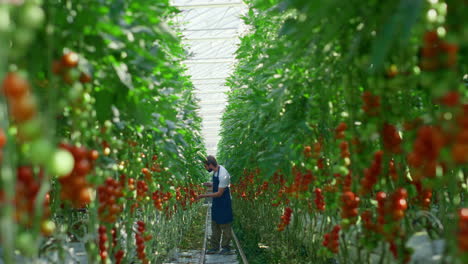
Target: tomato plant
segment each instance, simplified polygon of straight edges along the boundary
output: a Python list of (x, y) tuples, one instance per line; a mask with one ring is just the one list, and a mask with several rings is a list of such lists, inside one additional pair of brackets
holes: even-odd
[[(234, 175), (235, 215), (240, 219), (238, 232), (248, 233), (257, 240), (252, 243), (265, 245), (274, 263), (324, 263), (331, 257), (342, 263), (399, 263), (425, 261), (412, 257), (437, 255), (454, 263), (465, 263), (468, 256), (461, 238), (465, 231), (459, 211), (467, 208), (467, 152), (464, 136), (468, 95), (466, 90), (468, 25), (463, 17), (468, 7), (463, 1), (404, 1), (390, 2), (278, 0), (274, 1), (252, 0), (244, 20), (251, 30), (241, 37), (241, 43), (237, 52), (238, 64), (227, 83), (230, 88), (228, 105), (223, 117), (219, 156)], [(427, 248), (415, 253), (414, 239), (421, 236), (445, 242), (445, 249), (437, 252)], [(307, 174), (312, 181), (304, 180)], [(459, 228), (453, 225), (460, 220)]]
[[(197, 105), (193, 95), (193, 86), (181, 61), (187, 56), (177, 35), (166, 28), (177, 10), (168, 1), (148, 2), (80, 1), (25, 0), (21, 1), (3, 1), (0, 5), (0, 156), (0, 221), (4, 231), (0, 232), (0, 258), (6, 263), (13, 263), (17, 253), (30, 262), (49, 256), (62, 254), (70, 241), (83, 243), (90, 263), (104, 263), (161, 262), (177, 244), (200, 205), (194, 203), (204, 171), (200, 163), (205, 151), (200, 134), (201, 120), (196, 111)], [(54, 247), (45, 247), (50, 242)]]

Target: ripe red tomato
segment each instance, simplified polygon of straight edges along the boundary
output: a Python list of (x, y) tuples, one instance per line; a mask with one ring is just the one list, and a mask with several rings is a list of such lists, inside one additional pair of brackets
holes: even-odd
[(63, 71), (63, 65), (61, 61), (55, 60), (54, 62), (53, 60), (52, 67), (52, 72), (57, 75), (60, 75)]
[(443, 104), (447, 106), (453, 106), (451, 107), (458, 105), (460, 100), (460, 93), (457, 91), (449, 91), (443, 96), (438, 100)]
[(122, 258), (124, 255), (124, 251), (122, 250), (118, 250), (120, 251), (116, 252), (115, 257), (118, 259)]
[(34, 180), (34, 176), (32, 168), (28, 166), (19, 166), (17, 170), (17, 179), (23, 183), (30, 183)]
[(88, 189), (89, 188), (82, 188), (79, 194), (79, 202), (82, 204), (89, 204), (91, 201), (90, 193)]
[(89, 150), (88, 157), (89, 159), (93, 161), (97, 160), (99, 157), (99, 152), (96, 150), (91, 150), (90, 152)]
[(11, 99), (19, 99), (19, 98), (24, 96), (30, 90), (30, 86), (28, 82), (19, 75), (18, 73), (11, 72), (7, 74), (7, 75), (3, 81), (2, 86), (2, 90), (5, 95)]
[(439, 39), (438, 35), (436, 31), (429, 31), (424, 34), (424, 40), (426, 44), (431, 44), (435, 43), (439, 41)]
[(138, 235), (137, 237), (136, 235), (136, 242), (137, 246), (142, 245), (144, 242), (144, 240), (142, 236)]
[(85, 73), (81, 73), (79, 79), (80, 82), (84, 84), (86, 83), (90, 83), (92, 79), (91, 76)]
[(6, 135), (3, 130), (3, 129), (0, 128), (0, 148), (3, 148), (5, 145), (7, 141)]
[(120, 212), (120, 206), (114, 203), (114, 204), (111, 205), (109, 209), (109, 212), (112, 214), (116, 214)]
[(18, 99), (19, 100), (12, 101), (11, 108), (11, 114), (14, 118), (16, 121), (21, 123), (31, 119), (34, 117), (37, 111), (37, 104), (35, 98), (31, 96), (24, 96)]
[(468, 208), (462, 208), (461, 210), (460, 208), (459, 215), (460, 221), (468, 221)]
[(407, 201), (404, 199), (398, 199), (398, 201), (396, 203), (396, 209), (399, 210), (404, 210), (402, 211), (406, 210), (408, 205), (407, 206)]
[(69, 52), (69, 53), (63, 55), (61, 62), (62, 62), (63, 66), (70, 68), (73, 68), (77, 66), (78, 64), (79, 58), (78, 54), (77, 54), (73, 52)]
[(147, 168), (144, 168), (140, 171), (145, 175), (151, 175), (151, 174)]
[(342, 195), (342, 199), (345, 201), (354, 201), (355, 199), (355, 194), (353, 192), (347, 191), (348, 192), (344, 192)]
[(403, 218), (404, 216), (404, 211), (400, 210), (396, 210), (394, 211), (393, 212), (393, 217), (395, 220), (399, 220)]
[(71, 151), (76, 161), (84, 159), (86, 159), (88, 153), (85, 147), (73, 147), (72, 151)]
[(87, 175), (91, 170), (91, 163), (86, 159), (82, 159), (78, 161), (75, 166), (75, 171), (78, 175), (83, 176)]
[(378, 202), (385, 200), (386, 198), (386, 193), (384, 192), (378, 192), (376, 197), (377, 201), (380, 201)]

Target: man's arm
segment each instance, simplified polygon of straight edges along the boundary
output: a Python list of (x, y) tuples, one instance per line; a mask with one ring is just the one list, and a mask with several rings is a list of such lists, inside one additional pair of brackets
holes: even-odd
[(206, 198), (210, 197), (217, 198), (222, 196), (224, 192), (225, 188), (220, 187), (217, 192), (208, 194), (203, 194), (198, 196), (198, 199), (202, 198)]

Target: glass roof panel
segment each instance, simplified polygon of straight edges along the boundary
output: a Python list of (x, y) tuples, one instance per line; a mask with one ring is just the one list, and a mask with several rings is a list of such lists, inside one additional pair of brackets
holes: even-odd
[(241, 18), (242, 13), (246, 11), (246, 7), (241, 0), (172, 0), (173, 5), (180, 9), (181, 13), (175, 18), (182, 30), (183, 36), (183, 42), (191, 56), (187, 60), (188, 73), (192, 78), (195, 88), (195, 95), (200, 101), (200, 108), (199, 112), (202, 118), (202, 131), (208, 154), (217, 155), (217, 144), (219, 140), (220, 120), (227, 102), (225, 81), (232, 71), (235, 60), (234, 56), (239, 40), (238, 36), (244, 28)]

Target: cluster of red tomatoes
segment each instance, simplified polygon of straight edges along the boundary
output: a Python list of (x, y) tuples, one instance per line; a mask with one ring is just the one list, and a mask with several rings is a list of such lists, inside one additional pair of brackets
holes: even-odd
[(380, 111), (380, 107), (381, 103), (380, 96), (372, 94), (371, 92), (367, 91), (365, 91), (362, 95), (362, 99), (364, 103), (362, 107), (363, 111), (370, 116), (375, 116), (379, 115)]
[[(166, 207), (166, 214), (169, 218), (169, 214), (174, 212), (178, 210), (178, 205), (179, 203), (183, 211), (187, 209), (187, 205), (191, 205), (195, 203), (199, 194), (204, 192), (205, 191), (203, 187), (197, 184), (190, 183), (188, 186), (184, 186), (182, 187), (180, 186), (176, 187), (176, 193), (175, 198), (178, 203), (174, 203), (174, 210), (170, 212), (169, 211), (169, 207)], [(171, 195), (169, 198), (172, 197)]]
[(401, 145), (402, 139), (398, 132), (397, 128), (393, 125), (386, 123), (383, 124), (382, 133), (382, 139), (383, 145), (385, 150), (390, 152), (391, 153), (397, 154), (401, 152)]
[(324, 234), (323, 238), (324, 238), (323, 242), (323, 246), (330, 250), (333, 253), (338, 253), (339, 249), (339, 233), (341, 229), (342, 228), (338, 225), (335, 225), (330, 233), (328, 233)]
[[(107, 229), (104, 225), (100, 225), (98, 229), (98, 240), (99, 252), (102, 264), (103, 263), (108, 263), (107, 259), (109, 256), (109, 252), (113, 252), (111, 251), (116, 248), (117, 244), (117, 230), (114, 226), (111, 231), (112, 239), (112, 248), (107, 248), (108, 237), (107, 236)], [(124, 251), (121, 249), (114, 253), (115, 263), (121, 263), (122, 260), (124, 256)]]
[(412, 168), (412, 178), (416, 181), (418, 181), (425, 177), (431, 178), (435, 177), (439, 154), (444, 144), (444, 138), (442, 133), (439, 128), (432, 126), (421, 126), (418, 130), (416, 139), (413, 146), (413, 151), (408, 154), (408, 163)]
[(6, 134), (5, 133), (3, 129), (1, 127), (0, 129), (0, 164), (2, 163), (3, 157), (3, 149), (7, 142)]
[(458, 52), (458, 45), (449, 43), (444, 41), (440, 39), (436, 31), (430, 31), (425, 33), (423, 41), (423, 46), (421, 49), (421, 57), (420, 66), (422, 70), (427, 71), (434, 71), (438, 70), (442, 68), (451, 68), (455, 66), (457, 62)]
[(97, 188), (97, 193), (99, 204), (98, 211), (98, 215), (101, 222), (108, 223), (112, 223), (116, 222), (118, 215), (122, 212), (123, 208), (121, 204), (119, 204), (119, 199), (124, 196), (122, 192), (123, 188), (120, 183), (116, 180), (111, 178), (107, 178), (105, 183)]
[(349, 219), (354, 223), (356, 220), (357, 215), (358, 217), (358, 206), (360, 201), (359, 197), (352, 192), (350, 191), (345, 191), (347, 192), (343, 192), (341, 197), (342, 205), (341, 217), (344, 219)]
[(141, 180), (137, 181), (136, 192), (137, 190), (137, 200), (139, 201), (143, 201), (146, 197), (147, 193), (149, 189), (147, 184), (145, 180)]
[(317, 210), (322, 211), (326, 210), (325, 209), (325, 202), (324, 197), (320, 188), (317, 188), (314, 190), (315, 194), (315, 200), (314, 200)]
[(157, 210), (162, 211), (163, 209), (163, 203), (169, 200), (172, 196), (170, 192), (164, 192), (160, 190), (155, 190), (157, 191), (153, 192), (152, 197), (154, 205)]
[(143, 263), (149, 263), (149, 261), (147, 258), (145, 251), (145, 244), (144, 246), (145, 241), (147, 241), (151, 240), (152, 236), (150, 235), (145, 235), (145, 223), (142, 221), (137, 221), (137, 233), (136, 231), (135, 236), (137, 251), (137, 256), (142, 262)]
[(66, 175), (59, 177), (58, 180), (61, 185), (61, 190), (60, 195), (61, 199), (71, 202), (72, 206), (75, 208), (81, 208), (90, 203), (91, 199), (90, 192), (90, 185), (87, 181), (86, 177), (92, 170), (95, 162), (99, 155), (97, 151), (93, 150), (88, 150), (84, 147), (74, 146), (63, 143), (59, 146), (65, 150), (70, 152), (72, 154), (74, 161), (74, 166), (72, 172)]
[(378, 212), (378, 218), (377, 220), (380, 225), (383, 225), (387, 223), (392, 222), (398, 221), (404, 218), (405, 212), (408, 206), (407, 201), (408, 195), (406, 189), (402, 188), (398, 188), (389, 198), (385, 192), (377, 192), (376, 199), (378, 203), (377, 214)]
[(468, 252), (468, 208), (461, 208), (458, 215), (459, 216), (458, 225), (458, 245), (461, 252)]
[(454, 132), (452, 133), (450, 142), (451, 146), (451, 155), (454, 161), (458, 164), (464, 164), (468, 162), (468, 105), (462, 105), (460, 112), (457, 116), (456, 125), (453, 125), (456, 127)]
[[(14, 202), (15, 206), (15, 219), (17, 222), (29, 227), (31, 225), (34, 218), (34, 209), (36, 201), (38, 197), (40, 187), (40, 183), (45, 175), (42, 170), (35, 174), (32, 166), (21, 166), (17, 168), (17, 177)], [(50, 197), (47, 193), (43, 205), (43, 213), (42, 218), (44, 222), (50, 215)], [(44, 232), (46, 230), (42, 230), (45, 235), (49, 235), (48, 232)], [(0, 201), (2, 198), (0, 196)]]
[(99, 244), (100, 255), (102, 263), (106, 263), (106, 259), (108, 258), (108, 254), (106, 244), (108, 239), (107, 236), (106, 231), (106, 227), (101, 225), (98, 229), (99, 239), (98, 245)]
[(8, 101), (9, 108), (9, 112), (15, 121), (20, 124), (25, 122), (34, 118), (37, 112), (37, 101), (31, 91), (31, 87), (28, 81), (17, 72), (9, 72), (6, 76), (2, 84), (2, 92), (6, 97)]
[(90, 75), (84, 72), (80, 73), (72, 70), (77, 67), (79, 63), (79, 55), (74, 52), (68, 52), (62, 56), (60, 60), (54, 61), (52, 67), (52, 72), (57, 75), (61, 77), (64, 82), (68, 84), (71, 84), (77, 80), (78, 80), (82, 83), (89, 83), (92, 79)]
[(295, 167), (293, 167), (292, 172), (294, 176), (295, 174), (294, 182), (288, 187), (286, 187), (285, 192), (291, 194), (292, 194), (297, 196), (299, 192), (305, 192), (309, 189), (309, 185), (311, 184), (314, 179), (314, 176), (313, 176), (311, 171), (309, 170), (304, 173), (300, 170)]
[(120, 250), (116, 252), (114, 256), (115, 258), (115, 263), (117, 264), (121, 264), (122, 261), (125, 253), (124, 252), (123, 250)]
[(363, 194), (367, 194), (371, 191), (373, 186), (377, 183), (379, 174), (381, 173), (382, 167), (382, 163), (383, 151), (377, 151), (374, 155), (374, 159), (370, 167), (371, 168), (366, 168), (364, 171), (364, 177), (361, 181), (361, 188), (360, 193)]
[(339, 123), (335, 130), (335, 138), (337, 139), (341, 139), (345, 138), (345, 132), (347, 128), (347, 124), (344, 122), (340, 122), (342, 123)]
[(252, 172), (248, 172), (247, 170), (244, 170), (244, 174), (243, 176), (237, 184), (232, 184), (231, 186), (231, 190), (232, 194), (237, 194), (244, 200), (249, 200), (255, 198), (254, 193), (249, 193), (251, 187), (254, 186), (254, 180), (256, 173)]
[(286, 226), (288, 226), (291, 220), (291, 216), (293, 211), (290, 207), (286, 207), (282, 216), (281, 217), (281, 221), (278, 227), (278, 231), (282, 231), (284, 230)]

